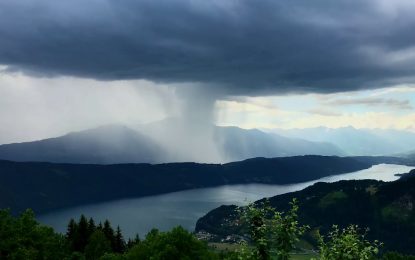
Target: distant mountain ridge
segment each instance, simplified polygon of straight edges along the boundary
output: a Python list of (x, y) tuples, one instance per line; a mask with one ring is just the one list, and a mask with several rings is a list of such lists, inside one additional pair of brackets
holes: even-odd
[(244, 130), (237, 127), (216, 127), (215, 132), (215, 138), (222, 147), (222, 155), (227, 161), (232, 161), (255, 157), (282, 157), (312, 154), (332, 156), (333, 155), (344, 155), (344, 152), (334, 145), (326, 142), (313, 142), (298, 138), (289, 138), (276, 134), (266, 133), (257, 129)]
[(59, 137), (30, 142), (0, 145), (0, 159), (18, 161), (39, 161), (61, 163), (96, 163), (100, 164), (121, 163), (136, 162), (157, 163), (163, 161), (163, 152), (161, 148), (155, 141), (144, 135), (127, 127), (115, 125), (109, 125), (83, 131), (70, 133), (66, 135)]
[(411, 151), (404, 153), (398, 155), (401, 157), (403, 157), (408, 159), (413, 160), (415, 161), (415, 150), (411, 150)]
[(376, 129), (358, 129), (351, 127), (334, 128), (316, 127), (317, 128), (294, 129), (268, 129), (263, 131), (274, 133), (291, 138), (300, 138), (315, 142), (328, 142), (338, 147), (349, 156), (356, 156), (367, 155), (371, 156), (388, 155), (393, 155), (413, 150), (415, 146), (415, 133), (407, 131)]
[[(169, 120), (160, 122), (136, 129), (118, 125), (109, 125), (83, 131), (75, 132), (59, 137), (29, 142), (0, 145), (0, 159), (16, 161), (36, 161), (62, 163), (110, 164), (119, 163), (159, 163), (192, 161), (201, 162), (227, 162), (246, 159), (254, 157), (266, 157), (270, 158), (311, 154), (320, 155), (345, 155), (340, 149), (331, 144), (319, 142), (312, 142), (295, 138), (282, 137), (276, 134), (270, 134), (257, 130), (247, 130), (235, 127), (226, 127), (204, 126), (190, 133), (186, 125), (178, 121)], [(199, 136), (198, 133), (207, 130), (211, 132)]]

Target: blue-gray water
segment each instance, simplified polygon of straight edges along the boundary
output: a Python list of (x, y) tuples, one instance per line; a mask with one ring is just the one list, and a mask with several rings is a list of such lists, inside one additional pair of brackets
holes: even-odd
[(263, 198), (300, 190), (319, 181), (332, 182), (341, 180), (360, 179), (373, 179), (387, 181), (397, 180), (396, 173), (405, 173), (410, 171), (413, 167), (399, 165), (385, 164), (379, 164), (368, 169), (340, 175), (332, 176), (309, 182), (289, 185), (270, 185), (258, 184), (236, 185), (229, 185), (212, 188), (208, 188), (183, 191), (154, 196), (131, 199), (127, 199), (108, 202), (65, 209), (49, 213), (38, 217), (40, 222), (54, 227), (57, 231), (65, 232), (67, 224), (70, 218), (77, 218), (82, 214), (100, 221), (109, 219), (113, 226), (119, 225), (126, 237), (132, 237), (137, 233), (142, 237), (153, 228), (157, 228), (161, 230), (168, 230), (175, 226), (180, 225), (189, 230), (193, 230), (197, 220), (211, 210), (221, 205), (227, 205), (231, 204), (242, 205)]

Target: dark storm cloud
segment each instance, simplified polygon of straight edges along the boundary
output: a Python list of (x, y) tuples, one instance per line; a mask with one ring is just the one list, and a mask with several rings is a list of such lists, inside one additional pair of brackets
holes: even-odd
[(167, 1), (143, 0), (73, 0), (69, 1), (37, 0), (1, 0), (0, 5), (0, 64), (7, 64), (11, 70), (20, 70), (42, 76), (68, 75), (106, 80), (139, 78), (160, 82), (197, 82), (206, 87), (231, 95), (262, 95), (289, 92), (333, 92), (385, 86), (389, 84), (413, 83), (415, 68), (415, 15), (415, 6), (411, 1), (361, 0), (315, 1), (303, 0), (263, 0), (259, 1), (243, 0), (171, 0)]

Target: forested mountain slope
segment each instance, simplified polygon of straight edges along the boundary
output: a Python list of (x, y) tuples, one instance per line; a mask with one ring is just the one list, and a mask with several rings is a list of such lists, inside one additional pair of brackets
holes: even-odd
[[(362, 227), (367, 227), (371, 230), (368, 234), (370, 239), (377, 239), (385, 243), (386, 250), (395, 250), (402, 252), (415, 253), (415, 207), (415, 169), (411, 173), (396, 181), (388, 183), (372, 180), (343, 181), (332, 183), (317, 183), (301, 191), (276, 196), (269, 199), (270, 204), (279, 210), (284, 211), (288, 210), (289, 202), (294, 198), (299, 199), (299, 219), (302, 224), (310, 225), (311, 229), (305, 239), (314, 244), (313, 234), (318, 228), (324, 235), (332, 225), (337, 224), (344, 227), (350, 224), (356, 224)], [(247, 228), (240, 224), (236, 206), (222, 206), (211, 211), (197, 222), (196, 231), (205, 231), (213, 234), (213, 240), (219, 240), (228, 236), (237, 235), (244, 235)]]
[(27, 208), (33, 208), (37, 213), (60, 208), (124, 198), (139, 197), (195, 188), (210, 187), (228, 184), (260, 183), (271, 184), (282, 184), (302, 182), (318, 179), (326, 176), (356, 171), (370, 167), (373, 162), (344, 157), (308, 156), (296, 156), (298, 157), (276, 158), (271, 159), (259, 158), (225, 164), (169, 163), (171, 164), (125, 164), (103, 165), (77, 164), (31, 163), (0, 161), (0, 208), (11, 208), (15, 213)]

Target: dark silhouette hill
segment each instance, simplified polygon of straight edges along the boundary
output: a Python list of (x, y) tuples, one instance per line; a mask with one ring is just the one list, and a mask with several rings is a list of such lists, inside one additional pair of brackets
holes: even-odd
[(356, 171), (371, 167), (372, 163), (352, 158), (317, 156), (296, 156), (298, 157), (276, 158), (271, 159), (259, 158), (225, 164), (170, 163), (166, 164), (124, 164), (104, 165), (82, 164), (64, 164), (33, 162), (22, 162), (0, 161), (0, 208), (11, 208), (15, 213), (30, 207), (39, 213), (61, 208), (125, 198), (140, 197), (182, 190), (233, 184), (257, 183), (272, 184), (283, 184), (303, 182), (313, 180), (327, 176)]

